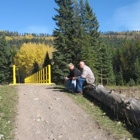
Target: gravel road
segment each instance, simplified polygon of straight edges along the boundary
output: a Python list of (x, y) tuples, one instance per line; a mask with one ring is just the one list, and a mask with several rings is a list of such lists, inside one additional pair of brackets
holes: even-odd
[(114, 138), (109, 135), (106, 131), (102, 130), (92, 117), (88, 114), (69, 97), (66, 93), (62, 92), (58, 89), (54, 88), (54, 86), (38, 85), (19, 85), (18, 88), (19, 99), (18, 106), (18, 112), (16, 120), (15, 139), (16, 140), (114, 140)]

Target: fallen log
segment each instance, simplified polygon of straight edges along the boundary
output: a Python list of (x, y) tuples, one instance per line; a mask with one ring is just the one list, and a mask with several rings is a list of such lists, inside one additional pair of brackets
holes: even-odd
[(94, 85), (86, 85), (84, 88), (84, 94), (87, 94), (93, 97), (110, 108), (112, 110), (120, 114), (124, 117), (129, 121), (133, 123), (139, 127), (140, 125), (140, 101), (134, 98), (127, 98), (125, 95), (117, 93), (112, 90), (110, 90), (106, 88), (102, 85), (92, 86)]

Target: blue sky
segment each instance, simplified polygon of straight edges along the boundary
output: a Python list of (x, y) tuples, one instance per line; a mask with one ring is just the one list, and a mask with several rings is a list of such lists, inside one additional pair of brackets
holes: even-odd
[[(36, 34), (43, 33), (52, 34), (54, 28), (56, 27), (55, 22), (52, 18), (56, 14), (58, 13), (53, 9), (58, 7), (57, 6), (54, 1), (55, 0), (0, 0), (0, 6), (1, 4), (0, 13), (0, 30), (16, 31), (20, 33), (38, 33)], [(89, 3), (95, 13), (100, 26), (98, 30), (102, 32), (115, 31), (140, 30), (140, 0), (89, 0)]]

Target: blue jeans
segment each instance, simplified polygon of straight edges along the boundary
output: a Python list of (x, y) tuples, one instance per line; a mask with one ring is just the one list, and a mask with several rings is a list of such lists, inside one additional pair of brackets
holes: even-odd
[(86, 79), (85, 78), (81, 78), (81, 77), (77, 79), (77, 90), (78, 92), (82, 92), (83, 88), (84, 83), (85, 85)]
[(76, 80), (67, 80), (65, 84), (66, 87), (70, 92), (74, 92), (76, 88)]

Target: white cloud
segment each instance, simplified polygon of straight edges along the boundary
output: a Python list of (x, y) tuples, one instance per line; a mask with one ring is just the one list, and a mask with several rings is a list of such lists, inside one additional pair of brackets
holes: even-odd
[(127, 5), (127, 6), (116, 9), (114, 16), (113, 15), (114, 26), (116, 30), (123, 30), (121, 29), (128, 30), (140, 30), (140, 1), (137, 2), (129, 5)]

